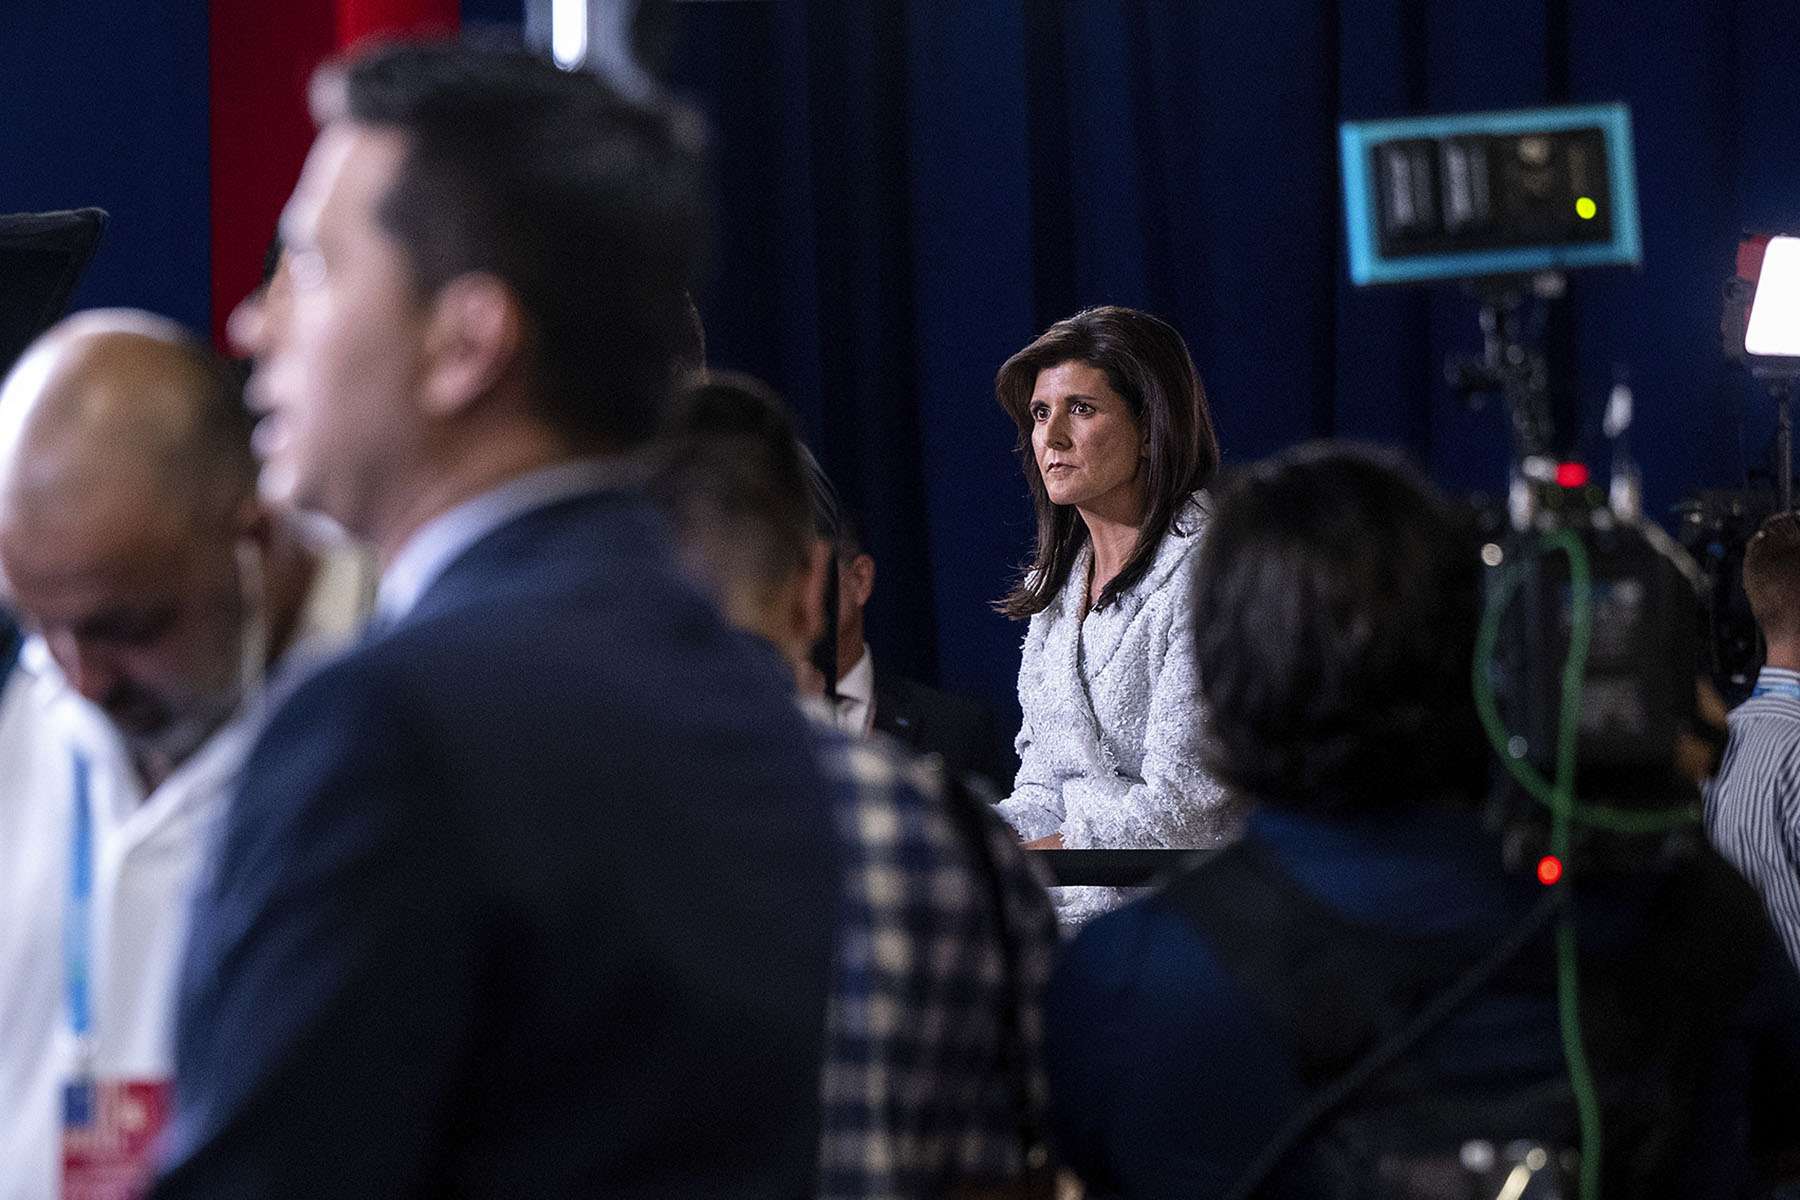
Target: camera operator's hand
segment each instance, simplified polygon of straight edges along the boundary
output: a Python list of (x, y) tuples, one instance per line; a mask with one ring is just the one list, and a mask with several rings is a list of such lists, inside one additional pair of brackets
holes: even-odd
[(1675, 768), (1679, 775), (1698, 784), (1716, 775), (1722, 760), (1727, 741), (1727, 710), (1724, 700), (1705, 678), (1697, 678), (1696, 683), (1696, 706), (1694, 719), (1678, 732), (1675, 753)]

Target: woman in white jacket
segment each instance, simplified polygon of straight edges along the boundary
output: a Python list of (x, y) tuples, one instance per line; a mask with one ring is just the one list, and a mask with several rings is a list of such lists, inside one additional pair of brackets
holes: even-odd
[[(1236, 832), (1238, 810), (1199, 765), (1203, 723), (1198, 700), (1191, 607), (1192, 570), (1209, 509), (1204, 489), (1220, 457), (1202, 385), (1180, 334), (1157, 317), (1121, 307), (1100, 307), (1060, 321), (1009, 360), (996, 375), (996, 398), (1019, 427), (1021, 456), (1039, 520), (1034, 558), (999, 610), (1029, 621), (1018, 684), (1024, 721), (1016, 743), (1022, 764), (1011, 796), (998, 807), (1030, 846), (1048, 848), (1201, 848), (1218, 844)], [(1074, 925), (1122, 901), (1114, 888), (1061, 888), (1059, 914)]]

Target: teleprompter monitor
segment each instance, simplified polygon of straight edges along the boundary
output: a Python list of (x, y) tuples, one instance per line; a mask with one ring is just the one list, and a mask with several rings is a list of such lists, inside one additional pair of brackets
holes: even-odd
[(1350, 122), (1340, 125), (1340, 156), (1352, 282), (1361, 285), (1524, 275), (1594, 266), (1638, 264), (1642, 256), (1629, 109), (1617, 103)]
[(4, 375), (35, 337), (63, 315), (105, 229), (109, 216), (98, 207), (56, 212), (0, 214), (0, 376)]

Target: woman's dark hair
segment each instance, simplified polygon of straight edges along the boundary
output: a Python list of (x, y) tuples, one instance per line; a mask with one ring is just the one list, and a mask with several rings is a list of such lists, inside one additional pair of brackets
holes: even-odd
[(1479, 568), (1473, 520), (1396, 455), (1346, 444), (1314, 443), (1237, 472), (1218, 493), (1196, 568), (1195, 619), (1200, 690), (1207, 712), (1206, 767), (1225, 786), (1274, 807), (1323, 813), (1412, 807), (1434, 799), (1478, 797), (1485, 782), (1486, 758), (1469, 685), (1477, 621)]
[(996, 398), (1019, 429), (1018, 449), (1037, 515), (1037, 532), (1033, 558), (1009, 594), (994, 607), (1015, 620), (1046, 609), (1065, 583), (1089, 533), (1075, 508), (1051, 502), (1037, 467), (1032, 442), (1031, 398), (1040, 372), (1068, 362), (1080, 362), (1101, 371), (1148, 439), (1148, 460), (1145, 466), (1146, 506), (1135, 546), (1122, 569), (1104, 588), (1094, 607), (1105, 607), (1143, 578), (1188, 495), (1206, 485), (1218, 465), (1219, 451), (1203, 387), (1183, 339), (1170, 325), (1151, 315), (1119, 306), (1089, 308), (1057, 323), (1007, 361), (996, 374)]

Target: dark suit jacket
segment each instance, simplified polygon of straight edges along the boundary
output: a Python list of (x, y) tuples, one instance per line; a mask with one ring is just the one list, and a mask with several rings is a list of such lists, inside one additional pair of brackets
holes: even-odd
[(157, 1198), (222, 1197), (736, 1197), (801, 1195), (814, 1181), (822, 1024), (836, 886), (828, 803), (789, 691), (669, 568), (657, 529), (637, 500), (601, 493), (528, 514), (488, 536), (454, 561), (406, 619), (308, 681), (277, 712), (252, 755), (196, 912), (180, 1002), (176, 1134)]
[(874, 681), (875, 709), (873, 725), (922, 755), (937, 755), (948, 771), (957, 777), (976, 776), (991, 788), (995, 798), (1010, 794), (1017, 764), (1000, 749), (992, 715), (976, 701), (946, 692), (910, 679), (884, 674), (877, 670)]

